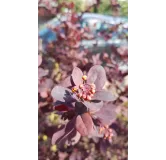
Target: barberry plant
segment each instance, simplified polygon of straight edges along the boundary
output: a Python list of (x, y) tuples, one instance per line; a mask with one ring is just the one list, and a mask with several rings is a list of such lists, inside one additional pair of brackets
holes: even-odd
[[(94, 65), (96, 66), (91, 67), (88, 73), (84, 74), (78, 67), (75, 67), (72, 72), (71, 76), (67, 77), (60, 85), (56, 86), (52, 89), (51, 94), (55, 102), (58, 106), (61, 102), (67, 106), (70, 104), (69, 107), (72, 106), (71, 109), (75, 113), (73, 119), (68, 122), (66, 126), (59, 131), (53, 135), (52, 142), (53, 144), (57, 142), (58, 144), (68, 142), (74, 141), (74, 136), (78, 141), (78, 135), (85, 136), (91, 135), (92, 136), (102, 137), (102, 136), (106, 139), (111, 139), (113, 135), (113, 131), (109, 127), (112, 121), (115, 117), (115, 106), (111, 103), (117, 99), (112, 93), (104, 90), (103, 88), (106, 81), (106, 76), (105, 71), (103, 67), (99, 65)], [(66, 127), (69, 129), (66, 131)], [(65, 138), (67, 140), (64, 140), (64, 136)]]
[[(128, 48), (124, 42), (121, 46), (112, 44), (102, 52), (97, 49), (100, 45), (96, 39), (103, 39), (107, 44), (111, 40), (121, 40), (123, 43), (128, 37), (127, 33), (128, 29), (126, 25), (121, 24), (109, 26), (108, 30), (99, 30), (94, 35), (88, 26), (81, 27), (80, 23), (82, 14), (76, 13), (74, 4), (72, 0), (68, 1), (60, 0), (39, 0), (39, 27), (45, 22), (53, 18), (59, 19), (60, 23), (55, 26), (50, 23), (46, 23), (46, 28), (39, 35), (38, 76), (38, 92), (39, 98), (38, 102), (39, 108), (39, 160), (47, 159), (51, 160), (56, 159), (67, 159), (71, 160), (88, 159), (104, 159), (127, 160), (127, 123), (128, 85), (127, 80), (128, 72), (127, 68), (128, 54)], [(86, 48), (82, 44), (82, 40), (93, 41), (95, 52)], [(119, 9), (118, 1), (110, 1), (111, 7), (116, 16)], [(99, 7), (103, 1), (98, 1), (87, 8), (84, 12), (92, 12), (95, 7)], [(102, 27), (108, 24), (104, 23), (103, 22)], [(92, 27), (98, 27), (97, 23)]]

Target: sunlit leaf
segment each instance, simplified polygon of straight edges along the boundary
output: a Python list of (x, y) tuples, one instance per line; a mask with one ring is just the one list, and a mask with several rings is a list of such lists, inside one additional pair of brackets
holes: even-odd
[(88, 134), (87, 128), (86, 127), (80, 115), (78, 115), (76, 119), (76, 128), (79, 133), (83, 136), (87, 136)]
[(82, 77), (83, 75), (82, 71), (77, 67), (76, 66), (73, 70), (72, 74), (72, 78), (76, 86), (77, 85), (78, 86), (83, 83)]
[(52, 79), (47, 78), (43, 80), (38, 84), (38, 92), (42, 92), (49, 91), (51, 90), (53, 86), (53, 82)]
[(113, 101), (117, 99), (112, 93), (104, 90), (100, 91), (97, 91), (92, 98), (92, 99), (96, 100), (109, 101)]
[(71, 80), (71, 76), (69, 76), (59, 84), (63, 87), (68, 87), (72, 86)]
[(93, 132), (93, 127), (94, 125), (90, 114), (89, 113), (85, 113), (81, 115), (81, 117), (85, 126), (89, 135), (90, 134)]
[(51, 94), (55, 101), (56, 100), (64, 102), (72, 102), (70, 101), (74, 100), (72, 96), (72, 95), (71, 91), (67, 88), (65, 88), (60, 86), (56, 86), (52, 89)]
[(90, 69), (88, 73), (88, 77), (87, 82), (90, 83), (94, 83), (96, 86), (96, 90), (101, 90), (103, 87), (106, 81), (106, 75), (105, 71), (103, 67), (99, 65), (96, 65), (91, 68)]
[(116, 116), (116, 111), (115, 113), (116, 106), (114, 105), (110, 102), (106, 103), (104, 105), (100, 110), (101, 111), (96, 112), (95, 115), (103, 124), (107, 124), (108, 125), (110, 124), (115, 120)]
[(90, 101), (84, 101), (83, 103), (90, 111), (91, 112), (95, 112), (99, 110), (103, 107), (103, 101), (97, 102), (92, 102), (94, 101), (88, 102)]
[(75, 126), (76, 120), (76, 118), (74, 118), (66, 124), (67, 125), (62, 128), (62, 129), (55, 133), (54, 134), (52, 138), (52, 144), (56, 144), (60, 146), (60, 147), (64, 145), (64, 144), (68, 145), (72, 145), (76, 144), (79, 140), (80, 139), (80, 135), (76, 130)]

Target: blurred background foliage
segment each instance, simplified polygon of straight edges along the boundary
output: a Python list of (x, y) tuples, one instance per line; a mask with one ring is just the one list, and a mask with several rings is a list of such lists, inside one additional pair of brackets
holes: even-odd
[[(112, 15), (112, 10), (110, 8), (111, 4), (110, 0), (101, 0), (100, 3), (100, 5), (91, 9), (90, 11), (94, 13), (104, 14), (108, 15)], [(76, 12), (81, 12), (85, 11), (85, 9), (89, 6), (93, 4), (93, 0), (68, 0), (68, 2), (74, 2), (75, 4), (75, 8)], [(128, 16), (128, 1), (126, 0), (118, 0), (118, 2), (120, 5), (120, 16)], [(59, 2), (64, 2), (67, 0), (59, 0)]]

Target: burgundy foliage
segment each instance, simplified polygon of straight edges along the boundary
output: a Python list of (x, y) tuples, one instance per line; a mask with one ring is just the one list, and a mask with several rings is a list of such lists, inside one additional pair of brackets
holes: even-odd
[[(39, 126), (39, 160), (43, 160), (47, 159), (52, 160), (56, 159), (62, 160), (66, 159), (73, 160), (80, 160), (84, 159), (93, 160), (108, 160), (112, 158), (116, 160), (127, 160), (127, 117), (128, 95), (128, 83), (127, 79), (128, 75), (128, 47), (124, 45), (118, 47), (113, 45), (109, 46), (110, 54), (106, 51), (94, 53), (81, 45), (81, 40), (91, 40), (95, 39), (95, 35), (91, 33), (90, 29), (87, 27), (82, 28), (79, 23), (80, 19), (80, 15), (76, 14), (75, 10), (75, 6), (73, 2), (63, 2), (56, 0), (52, 0), (48, 1), (44, 0), (39, 0), (39, 16), (43, 21), (59, 15), (68, 17), (57, 26), (48, 25), (47, 27), (57, 34), (57, 40), (49, 43), (45, 46), (40, 40), (39, 43), (38, 68), (38, 88)], [(112, 37), (112, 33), (118, 30), (118, 24), (110, 28), (109, 32), (100, 31), (97, 35), (103, 37), (106, 41)], [(110, 0), (110, 4), (114, 12), (117, 13), (120, 7), (117, 1)], [(96, 1), (97, 3), (89, 7), (85, 12), (91, 10), (94, 6), (98, 7), (101, 1)], [(68, 13), (64, 12), (63, 8), (68, 8)], [(99, 44), (95, 43), (94, 48)]]

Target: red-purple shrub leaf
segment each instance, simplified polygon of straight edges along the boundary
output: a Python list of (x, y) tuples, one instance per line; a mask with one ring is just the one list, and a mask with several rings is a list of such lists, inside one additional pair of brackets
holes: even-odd
[(114, 105), (110, 102), (106, 103), (105, 103), (103, 107), (102, 106), (101, 110), (95, 113), (95, 117), (97, 117), (101, 122), (101, 123), (109, 125), (115, 120), (116, 116), (116, 111), (115, 113), (116, 106)]
[(51, 90), (53, 86), (53, 82), (52, 79), (49, 79), (47, 78), (43, 80), (38, 84), (38, 92), (42, 92), (49, 91)]
[(57, 143), (59, 147), (64, 147), (64, 143), (65, 144), (68, 146), (74, 145), (79, 141), (81, 137), (80, 132), (79, 134), (75, 128), (74, 129), (72, 125), (68, 126), (71, 127), (68, 129), (71, 129), (69, 132), (65, 131), (65, 135), (58, 140)]
[(101, 151), (102, 155), (106, 155), (105, 154), (107, 150), (110, 145), (110, 143), (106, 140), (101, 140), (99, 144), (100, 146), (100, 153)]
[(71, 86), (72, 86), (71, 81), (71, 76), (68, 76), (67, 78), (63, 80), (60, 84), (62, 87), (67, 87), (67, 88)]
[(77, 85), (78, 86), (83, 83), (82, 77), (83, 75), (82, 71), (77, 67), (75, 67), (72, 72), (72, 78), (76, 86)]
[(83, 159), (82, 155), (80, 151), (76, 149), (75, 148), (69, 158), (69, 160), (82, 160)]
[(102, 64), (102, 61), (100, 59), (100, 54), (99, 53), (95, 55), (92, 55), (93, 64), (98, 65)]
[(88, 134), (87, 128), (86, 127), (80, 115), (78, 115), (76, 119), (76, 130), (83, 136), (87, 136)]
[(102, 101), (97, 103), (93, 102), (84, 101), (83, 103), (90, 111), (91, 112), (95, 112), (99, 110), (103, 107), (103, 102)]
[(89, 113), (85, 113), (81, 115), (81, 117), (83, 121), (83, 123), (84, 123), (87, 130), (88, 134), (91, 134), (93, 132), (93, 128), (94, 124), (92, 120), (91, 115)]
[(75, 114), (74, 110), (68, 110), (68, 111), (63, 113), (61, 119), (66, 120), (66, 119), (71, 120), (76, 116), (76, 112)]
[(72, 145), (78, 142), (81, 136), (80, 135), (79, 133), (78, 135), (76, 128), (75, 129), (76, 121), (76, 117), (74, 118), (66, 124), (65, 130), (65, 134), (56, 142), (60, 145), (62, 145), (67, 143), (67, 145)]
[(69, 109), (70, 108), (63, 104), (60, 105), (56, 106), (55, 105), (54, 110), (61, 111), (68, 111)]
[(73, 145), (79, 141), (80, 137), (81, 137), (79, 133), (78, 134), (75, 127), (76, 119), (77, 118), (74, 118), (66, 124), (67, 125), (62, 128), (62, 129), (55, 133), (54, 134), (52, 138), (52, 144), (57, 144), (59, 146), (63, 146), (65, 144), (69, 145)]
[(101, 90), (103, 87), (106, 81), (106, 75), (105, 71), (103, 67), (99, 65), (95, 65), (91, 68), (90, 69), (88, 73), (87, 83), (88, 82), (89, 83), (94, 83), (96, 86), (96, 90)]
[(38, 77), (39, 79), (47, 75), (48, 75), (48, 72), (50, 71), (46, 70), (42, 69), (43, 68), (38, 68)]
[(79, 132), (78, 133), (76, 129), (73, 131), (76, 132), (74, 137), (71, 138), (71, 144), (74, 145), (77, 143), (78, 143), (79, 139), (80, 141), (81, 136)]
[(42, 56), (40, 55), (38, 55), (38, 66), (40, 66), (42, 62)]
[(67, 102), (65, 101), (69, 102), (72, 101), (73, 97), (72, 99), (72, 94), (70, 90), (67, 88), (65, 88), (61, 86), (56, 86), (52, 89), (51, 93), (52, 97), (53, 97), (54, 101), (58, 101), (56, 100), (63, 102)]
[(68, 157), (68, 153), (66, 152), (64, 152), (58, 151), (58, 160), (64, 160)]
[(86, 106), (81, 102), (76, 102), (75, 105), (75, 112), (79, 115), (80, 115), (87, 112), (88, 111)]
[(108, 101), (112, 101), (116, 100), (116, 97), (110, 92), (102, 90), (103, 91), (97, 91), (92, 98), (94, 100)]
[(62, 129), (53, 134), (52, 140), (52, 144), (55, 144), (60, 137), (65, 134), (65, 125)]

